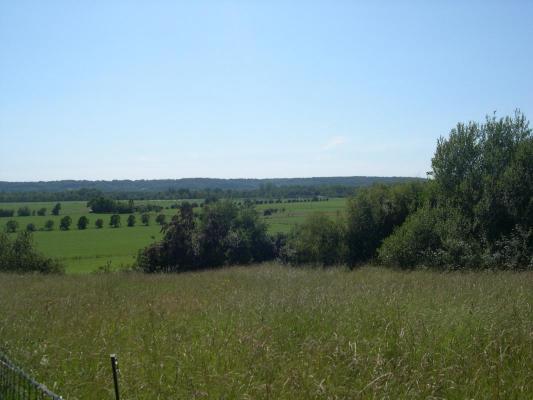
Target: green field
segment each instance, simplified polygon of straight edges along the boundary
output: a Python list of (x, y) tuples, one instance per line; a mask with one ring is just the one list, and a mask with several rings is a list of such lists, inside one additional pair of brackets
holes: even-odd
[(377, 268), (363, 268), (358, 270), (289, 268), (272, 264), (175, 275), (149, 275), (126, 273), (51, 276), (0, 274), (0, 347), (40, 381), (68, 399), (113, 399), (109, 354), (118, 353), (122, 397), (128, 399), (422, 399), (532, 399), (533, 392), (533, 272), (463, 272), (441, 273), (425, 271), (403, 272)]
[[(30, 223), (35, 224), (38, 230), (33, 236), (38, 249), (48, 256), (60, 259), (66, 266), (68, 272), (88, 272), (93, 271), (109, 263), (113, 269), (125, 265), (129, 265), (133, 262), (138, 250), (151, 243), (161, 237), (160, 226), (155, 223), (156, 212), (151, 213), (151, 222), (149, 226), (143, 226), (140, 221), (140, 215), (136, 213), (137, 223), (135, 227), (126, 227), (127, 214), (121, 214), (122, 227), (112, 228), (108, 225), (110, 214), (91, 214), (86, 206), (86, 202), (73, 202), (61, 202), (62, 208), (59, 216), (53, 216), (49, 214), (55, 203), (0, 203), (0, 208), (16, 210), (20, 207), (27, 206), (32, 210), (37, 210), (42, 207), (47, 208), (47, 216), (7, 217), (0, 218), (0, 227), (3, 228), (8, 220), (13, 219), (17, 221), (20, 229), (24, 229)], [(293, 225), (304, 220), (305, 216), (318, 210), (332, 216), (342, 212), (346, 199), (330, 199), (330, 201), (263, 204), (256, 206), (262, 216), (264, 210), (271, 208), (279, 210), (270, 216), (264, 217), (271, 233), (280, 232), (288, 232)], [(64, 215), (69, 215), (73, 221), (69, 231), (59, 231), (59, 222)], [(177, 202), (172, 200), (158, 200), (137, 202), (135, 204), (156, 204), (164, 207), (168, 207)], [(82, 231), (78, 230), (76, 224), (81, 215), (86, 215), (90, 221), (88, 229)], [(54, 231), (44, 231), (40, 230), (48, 219), (54, 220)], [(93, 225), (97, 218), (102, 218), (105, 224), (103, 229), (98, 229)], [(165, 208), (161, 212), (167, 215), (167, 221), (177, 211)]]

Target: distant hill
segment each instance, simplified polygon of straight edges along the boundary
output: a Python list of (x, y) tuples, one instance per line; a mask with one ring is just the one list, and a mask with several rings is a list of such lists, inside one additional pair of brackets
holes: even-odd
[(205, 178), (164, 179), (150, 180), (113, 180), (109, 181), (101, 180), (94, 181), (84, 180), (70, 180), (27, 182), (12, 182), (0, 181), (0, 192), (7, 193), (32, 192), (47, 192), (51, 193), (87, 189), (93, 189), (105, 192), (158, 192), (183, 189), (196, 190), (216, 189), (225, 190), (256, 190), (270, 186), (277, 187), (298, 186), (302, 187), (311, 186), (331, 186), (360, 187), (367, 186), (377, 183), (390, 184), (424, 179), (420, 178), (400, 177), (381, 177), (354, 176), (350, 177), (326, 177), (292, 178), (254, 179), (227, 179)]

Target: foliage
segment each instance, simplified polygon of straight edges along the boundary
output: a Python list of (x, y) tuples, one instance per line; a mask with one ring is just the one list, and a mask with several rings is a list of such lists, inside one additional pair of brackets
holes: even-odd
[(114, 215), (111, 215), (109, 225), (114, 228), (118, 228), (121, 224), (121, 220), (120, 215), (116, 214), (112, 214)]
[(11, 233), (13, 233), (17, 231), (19, 225), (17, 221), (15, 220), (8, 220), (6, 224), (6, 232)]
[(86, 216), (82, 216), (78, 219), (77, 226), (79, 230), (83, 230), (86, 229), (89, 224), (89, 220)]
[(487, 117), (485, 123), (458, 124), (447, 139), (440, 138), (432, 162), (432, 199), (423, 211), (418, 212), (388, 238), (380, 250), (380, 259), (384, 264), (405, 267), (425, 265), (449, 268), (482, 267), (532, 268), (531, 257), (533, 250), (530, 232), (533, 226), (533, 156), (533, 135), (523, 114), (516, 112), (515, 116), (498, 119)]
[(0, 271), (21, 273), (26, 272), (58, 273), (64, 270), (63, 266), (53, 259), (45, 257), (36, 251), (33, 246), (32, 235), (30, 231), (21, 231), (12, 241), (7, 234), (0, 233)]
[(127, 226), (130, 227), (131, 227), (135, 226), (136, 220), (136, 219), (135, 215), (132, 214), (128, 216), (127, 221)]
[(41, 216), (45, 216), (46, 214), (47, 209), (43, 207), (37, 210), (37, 215)]
[(69, 216), (64, 216), (60, 221), (60, 230), (67, 231), (65, 230), (69, 230), (70, 226), (72, 223), (72, 218)]
[(166, 220), (166, 216), (163, 214), (158, 214), (156, 217), (155, 221), (160, 225), (164, 225)]
[(141, 216), (141, 221), (143, 225), (148, 226), (150, 221), (150, 214), (148, 213), (143, 213)]
[(61, 205), (60, 203), (56, 203), (54, 207), (53, 206), (51, 213), (53, 214), (51, 215), (58, 216), (59, 214), (61, 209)]
[(54, 225), (54, 221), (52, 220), (48, 220), (46, 221), (44, 226), (45, 230), (50, 231), (52, 230)]
[(172, 272), (215, 267), (230, 263), (243, 264), (254, 262), (260, 262), (274, 257), (272, 242), (266, 232), (266, 225), (260, 221), (258, 213), (252, 207), (244, 206), (238, 206), (232, 201), (218, 201), (205, 206), (198, 222), (194, 215), (192, 206), (188, 203), (184, 203), (179, 206), (178, 212), (164, 228), (164, 236), (162, 240), (142, 250), (138, 256), (138, 266), (145, 272)]
[(347, 230), (346, 237), (348, 250), (347, 262), (351, 265), (367, 261), (373, 258), (382, 241), (391, 234), (394, 228), (402, 224), (410, 213), (418, 209), (424, 201), (427, 184), (417, 183), (407, 183), (394, 186), (378, 185), (360, 190), (355, 196), (349, 199), (347, 210)]
[(326, 266), (343, 264), (346, 259), (346, 235), (344, 223), (339, 219), (335, 221), (322, 213), (315, 213), (310, 216), (301, 224), (295, 226), (289, 235), (281, 255), (283, 260), (293, 264), (312, 264)]
[(32, 232), (36, 231), (36, 227), (35, 224), (32, 223), (28, 223), (26, 227), (26, 231), (31, 232)]
[(90, 208), (93, 213), (130, 213), (134, 212), (134, 207), (133, 200), (130, 200), (128, 203), (115, 200), (108, 197), (100, 196), (90, 200), (87, 204), (87, 207)]
[(31, 210), (29, 207), (25, 206), (22, 207), (21, 207), (17, 210), (17, 214), (19, 217), (30, 216), (31, 214)]
[(13, 217), (14, 215), (14, 210), (12, 209), (1, 209), (0, 207), (0, 217)]

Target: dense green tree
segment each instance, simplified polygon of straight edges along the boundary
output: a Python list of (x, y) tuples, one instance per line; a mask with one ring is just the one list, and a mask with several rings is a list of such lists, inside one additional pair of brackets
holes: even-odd
[(143, 213), (141, 216), (141, 221), (143, 225), (148, 226), (150, 222), (150, 214), (148, 213)]
[(37, 215), (41, 216), (45, 216), (46, 214), (47, 209), (43, 207), (44, 208), (41, 208), (37, 211)]
[(89, 224), (89, 220), (86, 216), (82, 216), (78, 219), (77, 226), (79, 230), (85, 230)]
[(362, 189), (353, 197), (348, 200), (347, 209), (347, 228), (346, 237), (348, 249), (348, 263), (352, 265), (367, 261), (375, 256), (377, 250), (383, 240), (393, 232), (394, 228), (402, 224), (408, 215), (420, 207), (426, 197), (427, 185), (423, 183), (407, 183), (393, 186), (378, 185)]
[(165, 214), (158, 214), (155, 219), (158, 224), (160, 225), (164, 225), (166, 220), (166, 218)]
[(311, 215), (302, 223), (294, 227), (288, 237), (282, 256), (283, 259), (294, 264), (310, 264), (326, 266), (343, 264), (346, 260), (346, 255), (347, 249), (345, 235), (345, 226), (344, 221), (339, 220), (335, 220), (322, 213), (316, 213)]
[(49, 231), (53, 230), (54, 222), (53, 220), (48, 220), (46, 221), (44, 226), (45, 230)]
[(385, 241), (380, 251), (380, 260), (386, 264), (402, 266), (430, 265), (449, 268), (495, 266), (514, 268), (533, 266), (533, 245), (532, 240), (533, 218), (533, 134), (523, 114), (516, 112), (514, 116), (498, 119), (489, 116), (483, 124), (476, 123), (460, 124), (450, 132), (449, 137), (439, 139), (435, 155), (432, 160), (432, 199), (425, 207), (414, 215)]
[(95, 225), (97, 229), (99, 229), (103, 228), (104, 223), (103, 219), (99, 218), (95, 221)]
[(8, 220), (6, 224), (6, 232), (11, 233), (13, 233), (17, 231), (18, 227), (19, 226), (17, 221), (15, 220)]
[(31, 211), (29, 207), (25, 206), (21, 207), (17, 210), (17, 215), (21, 217), (25, 216), (29, 216), (31, 215)]
[(72, 218), (69, 216), (64, 216), (60, 221), (60, 229), (65, 231), (68, 230), (69, 230), (70, 226), (72, 223)]
[(60, 203), (56, 203), (54, 207), (52, 209), (51, 213), (56, 216), (59, 215), (61, 209), (61, 205)]
[(127, 226), (130, 227), (134, 227), (136, 222), (136, 219), (135, 215), (132, 214), (128, 216), (127, 222)]
[(116, 214), (112, 214), (110, 218), (110, 226), (114, 228), (118, 228), (121, 224), (121, 220), (120, 215)]
[(26, 227), (26, 231), (31, 232), (32, 232), (36, 231), (36, 227), (35, 224), (32, 223), (28, 223)]
[(14, 215), (14, 210), (10, 209), (0, 209), (0, 217), (13, 217)]
[(24, 231), (18, 234), (13, 240), (6, 234), (0, 232), (0, 271), (21, 273), (26, 272), (59, 273), (64, 272), (64, 267), (57, 261), (46, 257), (39, 253), (34, 249), (31, 232)]
[(211, 268), (227, 264), (244, 264), (272, 259), (274, 255), (273, 244), (266, 232), (266, 225), (261, 221), (257, 212), (252, 207), (239, 207), (231, 201), (217, 201), (206, 206), (199, 220), (195, 218), (192, 205), (185, 203), (179, 206), (177, 215), (164, 227), (164, 235), (163, 240), (148, 247), (139, 253), (138, 264), (145, 272), (168, 271), (182, 271), (201, 268)]

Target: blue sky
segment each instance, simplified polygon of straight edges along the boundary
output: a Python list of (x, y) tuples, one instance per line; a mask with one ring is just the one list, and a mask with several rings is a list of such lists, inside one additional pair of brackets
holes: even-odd
[(223, 1), (16, 1), (0, 1), (0, 180), (133, 179), (197, 177), (290, 177), (367, 175), (426, 176), (438, 136), (446, 135), (458, 121), (481, 120), (495, 110), (501, 117), (519, 107), (530, 119), (533, 115), (533, 2), (525, 1)]

